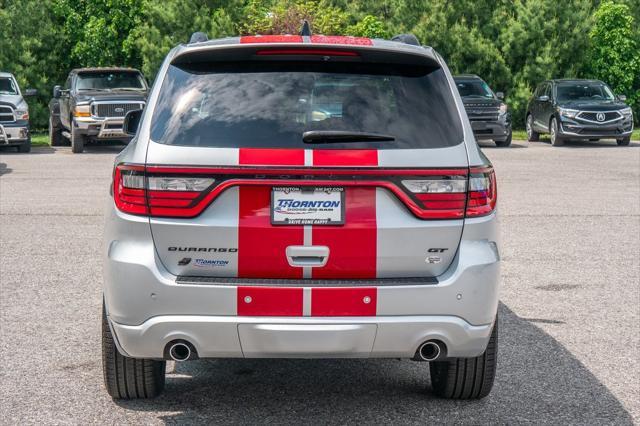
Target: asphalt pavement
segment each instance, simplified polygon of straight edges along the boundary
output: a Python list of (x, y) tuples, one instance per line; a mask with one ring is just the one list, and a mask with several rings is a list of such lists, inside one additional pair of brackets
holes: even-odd
[(122, 147), (91, 147), (82, 155), (73, 155), (69, 148), (37, 147), (29, 155), (0, 150), (0, 424), (181, 423), (268, 424), (415, 424), (438, 423), (490, 424), (625, 424), (640, 423), (640, 143), (620, 148), (613, 141), (593, 143), (571, 143), (556, 149), (545, 143), (516, 142), (511, 148), (499, 149), (485, 143), (483, 150), (495, 166), (498, 178), (503, 260), (500, 317), (499, 365), (493, 394), (481, 401), (446, 401), (429, 394), (428, 364), (401, 360), (206, 360), (180, 364), (168, 363), (169, 372), (165, 394), (151, 401), (113, 402), (103, 387), (100, 354), (100, 325), (103, 215), (114, 156)]

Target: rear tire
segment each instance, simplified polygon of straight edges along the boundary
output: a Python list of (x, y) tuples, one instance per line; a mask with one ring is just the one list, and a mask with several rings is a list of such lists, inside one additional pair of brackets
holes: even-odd
[(64, 145), (64, 142), (61, 129), (58, 127), (54, 126), (53, 122), (53, 118), (54, 117), (50, 116), (49, 121), (49, 138), (51, 146), (60, 146)]
[(550, 129), (550, 138), (552, 146), (560, 146), (564, 145), (564, 140), (558, 133), (559, 131), (557, 119), (553, 117), (550, 122), (549, 131)]
[(539, 141), (540, 134), (534, 130), (533, 125), (533, 118), (532, 114), (528, 114), (526, 120), (526, 128), (527, 138), (528, 142)]
[(512, 133), (510, 132), (507, 138), (503, 141), (495, 141), (496, 146), (499, 147), (508, 147), (511, 145), (512, 141)]
[(127, 399), (150, 398), (158, 396), (164, 390), (166, 362), (147, 359), (135, 359), (121, 355), (116, 347), (108, 322), (103, 303), (102, 322), (102, 363), (105, 387), (110, 396), (114, 399)]
[(80, 134), (79, 130), (75, 128), (74, 124), (72, 122), (71, 129), (71, 145), (73, 153), (82, 153), (84, 149), (85, 141), (85, 135)]
[(489, 342), (485, 351), (482, 355), (474, 358), (453, 358), (443, 361), (429, 363), (433, 392), (441, 398), (454, 399), (478, 399), (486, 397), (492, 389), (495, 377), (498, 347), (498, 318), (497, 315)]
[(627, 146), (630, 144), (631, 138), (630, 136), (620, 139), (617, 139), (616, 141), (618, 146)]

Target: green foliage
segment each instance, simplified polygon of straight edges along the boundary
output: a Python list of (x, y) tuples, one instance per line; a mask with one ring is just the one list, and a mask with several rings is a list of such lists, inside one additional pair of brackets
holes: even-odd
[(514, 126), (522, 128), (527, 102), (535, 85), (543, 79), (566, 77), (595, 77), (609, 83), (617, 93), (625, 93), (635, 109), (636, 118), (640, 118), (640, 33), (638, 25), (640, 6), (637, 0), (486, 0), (137, 0), (0, 0), (0, 38), (8, 42), (0, 44), (0, 69), (14, 73), (23, 89), (34, 86), (41, 93), (36, 100), (30, 100), (32, 122), (36, 128), (46, 127), (48, 115), (47, 105), (53, 85), (62, 83), (71, 68), (82, 66), (115, 65), (139, 67), (152, 81), (169, 49), (186, 42), (194, 31), (204, 31), (212, 38), (245, 34), (269, 34), (298, 33), (303, 20), (308, 20), (315, 34), (343, 34), (386, 39), (395, 34), (413, 32), (423, 43), (433, 46), (445, 59), (454, 73), (474, 73), (483, 77), (497, 91), (505, 92), (514, 117)]
[(245, 19), (240, 23), (239, 28), (241, 34), (296, 34), (300, 32), (302, 21), (308, 20), (315, 34), (339, 34), (344, 32), (348, 23), (349, 15), (341, 9), (332, 6), (323, 0), (318, 1), (308, 0), (281, 0), (271, 5), (255, 0), (251, 0), (245, 9)]
[(624, 94), (628, 96), (628, 102), (634, 107), (637, 120), (640, 107), (640, 39), (629, 7), (624, 4), (617, 4), (612, 1), (608, 0), (601, 3), (593, 16), (593, 25), (589, 33), (590, 47), (587, 62), (585, 67), (588, 74), (593, 77), (607, 82), (617, 94)]
[(386, 28), (383, 22), (374, 16), (370, 15), (367, 15), (360, 21), (355, 24), (348, 27), (346, 31), (347, 35), (372, 38), (390, 38), (392, 35)]
[(129, 33), (140, 24), (140, 19), (142, 12), (143, 0), (93, 0), (89, 1), (67, 0), (56, 0), (53, 4), (54, 13), (62, 23), (60, 30), (68, 41), (71, 47), (69, 54), (72, 66), (118, 66), (125, 65), (138, 66), (139, 60), (129, 38)]

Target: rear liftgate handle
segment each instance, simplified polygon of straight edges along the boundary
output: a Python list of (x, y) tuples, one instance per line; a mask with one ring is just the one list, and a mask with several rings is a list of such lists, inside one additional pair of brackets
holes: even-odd
[(290, 246), (286, 248), (286, 254), (289, 265), (293, 267), (321, 267), (326, 264), (329, 256), (329, 248), (325, 246)]

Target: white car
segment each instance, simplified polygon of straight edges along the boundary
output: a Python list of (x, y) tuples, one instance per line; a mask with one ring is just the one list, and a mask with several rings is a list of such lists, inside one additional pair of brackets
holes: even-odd
[(499, 266), (496, 178), (491, 164), (479, 149), (451, 75), (442, 58), (431, 48), (419, 46), (411, 36), (395, 41), (348, 37), (302, 36), (258, 36), (209, 40), (197, 34), (194, 42), (174, 48), (163, 62), (144, 111), (128, 112), (124, 128), (136, 136), (116, 159), (106, 224), (103, 342), (103, 364), (107, 390), (113, 398), (141, 398), (159, 395), (165, 383), (165, 360), (186, 361), (202, 358), (402, 358), (429, 362), (433, 391), (440, 396), (453, 399), (484, 398), (492, 388), (496, 364)]

